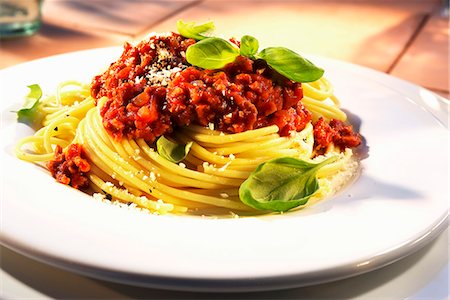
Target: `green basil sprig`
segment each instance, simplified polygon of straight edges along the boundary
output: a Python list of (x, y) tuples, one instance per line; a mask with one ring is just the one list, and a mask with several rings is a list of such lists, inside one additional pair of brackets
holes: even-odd
[(173, 142), (163, 136), (162, 136), (156, 141), (157, 151), (159, 155), (167, 160), (176, 163), (181, 162), (188, 154), (193, 143), (189, 142), (185, 145), (181, 145)]
[(39, 127), (44, 116), (44, 112), (41, 109), (40, 100), (42, 97), (42, 90), (38, 84), (28, 85), (28, 87), (30, 90), (28, 94), (25, 98), (25, 102), (21, 109), (17, 112), (18, 122), (24, 123), (29, 125), (33, 127)]
[(213, 31), (215, 28), (213, 21), (199, 25), (196, 25), (195, 22), (183, 22), (182, 20), (178, 20), (177, 23), (177, 29), (179, 33), (183, 36), (187, 38), (193, 38), (191, 39), (201, 40), (207, 38), (207, 36), (202, 35), (204, 34)]
[(257, 39), (251, 36), (247, 35), (246, 35), (241, 38), (240, 45), (240, 54), (247, 57), (252, 58), (257, 54), (259, 46), (259, 43)]
[(315, 66), (314, 64), (293, 51), (283, 47), (269, 47), (260, 52), (257, 57), (266, 61), (268, 65), (274, 69), (279, 73), (292, 80), (298, 82), (309, 82), (317, 80), (323, 76), (324, 70)]
[(288, 157), (274, 159), (261, 164), (257, 168), (241, 185), (239, 190), (239, 194), (241, 201), (249, 206), (259, 210), (267, 210), (281, 212), (287, 211), (295, 207), (306, 204), (310, 197), (320, 188), (316, 176), (318, 170), (324, 166), (337, 160), (337, 157), (331, 157), (319, 163), (310, 163), (296, 158)]
[(186, 58), (188, 62), (192, 65), (200, 67), (206, 69), (219, 69), (232, 62), (239, 56), (239, 49), (227, 41), (221, 38), (211, 37), (202, 40), (188, 47), (186, 54)]
[(287, 78), (296, 82), (311, 82), (319, 79), (324, 75), (324, 70), (316, 66), (311, 62), (293, 51), (283, 47), (272, 47), (266, 48), (258, 53), (259, 43), (257, 39), (248, 35), (243, 36), (241, 40), (240, 50), (229, 42), (223, 39), (215, 37), (206, 37), (201, 34), (214, 28), (213, 22), (195, 26), (195, 22), (185, 23), (180, 20), (177, 23), (178, 31), (182, 36), (195, 39), (200, 41), (188, 47), (186, 55), (187, 62), (194, 66), (206, 69), (221, 69), (227, 64), (232, 62), (240, 55), (256, 60), (257, 59), (265, 60), (269, 66)]

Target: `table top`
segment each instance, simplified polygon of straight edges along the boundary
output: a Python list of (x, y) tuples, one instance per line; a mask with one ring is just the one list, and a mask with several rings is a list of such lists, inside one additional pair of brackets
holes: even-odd
[(24, 38), (0, 40), (0, 69), (31, 60), (57, 54), (100, 47), (120, 45), (129, 40), (139, 40), (150, 32), (164, 32), (175, 30), (175, 24), (178, 19), (202, 21), (214, 20), (218, 29), (226, 36), (240, 36), (244, 34), (250, 34), (258, 38), (261, 44), (286, 46), (297, 49), (302, 53), (312, 53), (363, 65), (402, 78), (429, 89), (449, 99), (449, 43), (450, 27), (440, 0), (421, 1), (417, 0), (383, 1), (369, 0), (339, 1), (321, 0), (317, 1), (217, 0), (152, 1), (148, 2), (137, 0), (95, 0), (46, 0), (43, 6), (43, 26), (36, 35)]
[[(244, 34), (250, 34), (258, 38), (262, 44), (279, 45), (297, 49), (303, 53), (317, 54), (369, 67), (415, 83), (449, 99), (449, 37), (450, 33), (449, 20), (439, 0), (422, 1), (418, 0), (383, 1), (369, 0), (341, 1), (323, 0), (314, 1), (214, 0), (155, 1), (125, 0), (77, 0), (46, 0), (43, 6), (43, 26), (34, 36), (12, 39), (0, 39), (0, 69), (43, 57), (74, 51), (101, 47), (122, 45), (125, 41), (141, 39), (150, 32), (172, 31), (178, 19), (202, 21), (213, 20), (224, 36), (240, 36)], [(11, 299), (50, 299), (54, 298), (99, 299), (125, 298), (148, 299), (174, 299), (183, 298), (208, 299), (212, 297), (225, 298), (271, 299), (314, 298), (333, 299), (340, 298), (365, 299), (378, 298), (447, 299), (450, 295), (448, 288), (448, 275), (450, 267), (448, 254), (449, 242), (447, 229), (439, 238), (421, 250), (393, 264), (376, 271), (345, 280), (298, 289), (260, 293), (218, 295), (176, 292), (134, 287), (89, 278), (37, 262), (3, 247), (0, 248), (1, 262), (0, 298)]]

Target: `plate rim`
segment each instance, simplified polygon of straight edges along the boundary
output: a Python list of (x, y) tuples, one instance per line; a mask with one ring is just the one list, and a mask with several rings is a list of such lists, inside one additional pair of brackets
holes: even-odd
[(288, 274), (280, 276), (270, 276), (250, 278), (239, 278), (235, 279), (229, 278), (195, 278), (179, 276), (163, 276), (156, 274), (140, 274), (111, 270), (102, 269), (88, 264), (74, 263), (61, 257), (57, 257), (31, 249), (26, 245), (22, 245), (4, 238), (0, 233), (0, 245), (5, 247), (25, 256), (61, 269), (92, 278), (141, 287), (190, 292), (259, 292), (303, 287), (332, 282), (354, 277), (383, 268), (417, 252), (437, 238), (449, 225), (449, 211), (442, 216), (442, 217), (424, 236), (408, 242), (385, 255), (376, 256), (370, 264), (359, 268), (354, 264), (344, 265), (337, 268), (332, 267), (311, 273)]
[[(73, 262), (65, 262), (57, 259), (53, 260), (55, 256), (46, 258), (44, 252), (37, 255), (33, 255), (33, 251), (26, 251), (26, 245), (18, 245), (21, 243), (16, 243), (0, 229), (0, 243), (3, 245), (16, 251), (51, 264), (90, 276), (121, 282), (127, 281), (126, 283), (148, 286), (157, 287), (186, 290), (200, 290), (211, 291), (211, 286), (215, 291), (228, 283), (226, 279), (217, 279), (207, 281), (197, 278), (192, 280), (194, 281), (183, 287), (179, 281), (175, 284), (167, 284), (154, 282), (149, 284), (145, 284), (152, 275), (144, 275), (144, 281), (136, 280), (129, 282), (125, 278), (118, 279), (112, 274), (106, 274), (103, 269), (96, 273), (97, 268), (93, 267), (93, 270), (85, 271), (91, 266), (82, 266), (79, 270), (77, 266), (73, 266)], [(434, 239), (444, 229), (448, 219), (449, 211), (447, 210), (435, 224), (420, 237), (408, 243), (395, 251), (390, 252), (391, 256), (381, 256), (378, 263), (373, 264), (369, 267), (360, 269), (360, 272), (349, 272), (347, 267), (347, 271), (336, 272), (341, 274), (327, 277), (322, 275), (320, 279), (310, 281), (302, 280), (303, 284), (296, 283), (295, 285), (285, 286), (280, 285), (280, 283), (273, 285), (266, 283), (262, 287), (260, 284), (252, 285), (251, 280), (235, 291), (250, 291), (274, 289), (279, 287), (284, 288), (297, 286), (302, 286), (330, 281), (350, 277), (380, 268), (397, 260), (419, 249)], [(357, 72), (361, 70), (368, 72), (375, 77), (379, 77), (381, 81), (392, 80), (399, 82), (404, 86), (408, 86), (413, 89), (425, 89), (416, 85), (390, 75), (362, 66), (325, 57), (315, 56), (314, 57), (342, 65), (346, 68), (350, 67), (355, 68)], [(113, 49), (117, 50), (119, 46), (107, 47), (84, 50), (60, 54), (39, 59), (13, 66), (0, 70), (0, 74), (8, 73), (11, 69), (22, 68), (34, 63), (41, 63), (59, 57), (67, 57), (67, 55), (76, 55)], [(440, 119), (440, 123), (448, 131), (448, 126)], [(189, 281), (189, 278), (176, 278), (181, 281)], [(273, 281), (275, 277), (267, 277), (267, 281), (271, 280)], [(436, 94), (438, 98), (445, 102), (444, 98)], [(156, 275), (155, 280), (163, 278), (159, 275)], [(175, 277), (165, 278), (165, 282)], [(198, 286), (194, 282), (206, 284)], [(238, 284), (232, 279), (229, 283)], [(245, 283), (241, 277), (238, 282)], [(230, 286), (226, 286), (225, 290), (229, 291)], [(293, 275), (285, 275), (292, 279)], [(258, 280), (265, 280), (258, 276)], [(350, 266), (352, 270), (354, 271), (354, 266)], [(126, 277), (132, 275), (126, 273)], [(433, 114), (429, 110), (428, 113)], [(3, 208), (3, 200), (1, 205)], [(115, 273), (118, 271), (111, 271)], [(282, 277), (277, 276), (278, 279)]]

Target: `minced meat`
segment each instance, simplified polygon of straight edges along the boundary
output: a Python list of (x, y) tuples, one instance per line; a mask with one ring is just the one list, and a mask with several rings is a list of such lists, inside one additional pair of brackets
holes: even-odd
[(301, 102), (303, 96), (301, 84), (289, 80), (270, 69), (263, 61), (255, 61), (241, 56), (222, 70), (205, 70), (191, 66), (186, 61), (185, 56), (186, 48), (196, 41), (184, 38), (177, 34), (173, 33), (165, 36), (155, 36), (135, 46), (127, 43), (120, 59), (112, 64), (106, 72), (94, 78), (91, 90), (93, 96), (97, 99), (104, 96), (108, 98), (100, 112), (103, 118), (103, 124), (106, 130), (117, 139), (124, 137), (135, 138), (142, 138), (152, 143), (157, 137), (172, 132), (174, 127), (196, 124), (205, 126), (212, 123), (216, 129), (229, 133), (236, 133), (275, 124), (280, 128), (280, 135), (287, 136), (290, 131), (301, 131), (311, 119), (311, 115)]
[(338, 120), (332, 119), (329, 123), (325, 121), (325, 119), (321, 117), (314, 125), (314, 132), (313, 130), (315, 144), (315, 148), (318, 150), (324, 149), (328, 147), (332, 143), (342, 149), (349, 148), (358, 147), (361, 143), (361, 136), (353, 131), (353, 127), (344, 123), (344, 122)]
[(89, 181), (86, 173), (90, 171), (90, 165), (87, 160), (87, 156), (81, 144), (71, 144), (63, 153), (62, 147), (58, 145), (56, 146), (54, 159), (47, 163), (47, 168), (58, 182), (71, 186), (77, 189), (83, 189), (89, 187)]

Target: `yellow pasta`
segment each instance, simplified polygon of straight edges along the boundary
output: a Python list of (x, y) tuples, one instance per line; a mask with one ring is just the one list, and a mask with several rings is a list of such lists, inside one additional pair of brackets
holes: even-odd
[[(316, 161), (335, 154), (339, 159), (319, 170), (318, 177), (323, 187), (313, 198), (312, 203), (332, 193), (329, 182), (354, 164), (351, 150), (340, 153), (339, 149), (328, 149), (327, 153), (315, 158), (314, 146), (313, 127), (311, 122), (300, 132), (293, 132), (290, 136), (282, 137), (278, 135), (279, 128), (275, 125), (233, 134), (226, 134), (210, 128), (193, 125), (176, 130), (172, 136), (173, 141), (181, 144), (192, 143), (189, 153), (181, 163), (175, 163), (167, 160), (156, 151), (154, 144), (149, 144), (143, 139), (128, 139), (116, 140), (104, 129), (99, 111), (105, 100), (100, 98), (96, 106), (87, 85), (72, 81), (61, 83), (54, 96), (49, 96), (42, 100), (43, 110), (46, 114), (42, 122), (42, 127), (33, 136), (24, 138), (16, 145), (15, 152), (20, 159), (43, 164), (53, 159), (56, 145), (65, 149), (72, 143), (82, 144), (92, 167), (88, 174), (91, 192), (96, 198), (122, 202), (135, 205), (154, 213), (197, 214), (213, 213), (217, 215), (232, 213), (244, 215), (260, 213), (240, 201), (238, 190), (243, 181), (263, 162), (279, 157), (294, 157), (309, 161)], [(324, 77), (315, 82), (303, 84), (304, 96), (303, 103), (313, 115), (313, 120), (323, 117), (328, 120), (332, 119), (345, 120), (347, 115), (339, 108), (339, 102), (333, 94), (333, 87)], [(354, 172), (353, 168), (347, 175)]]

